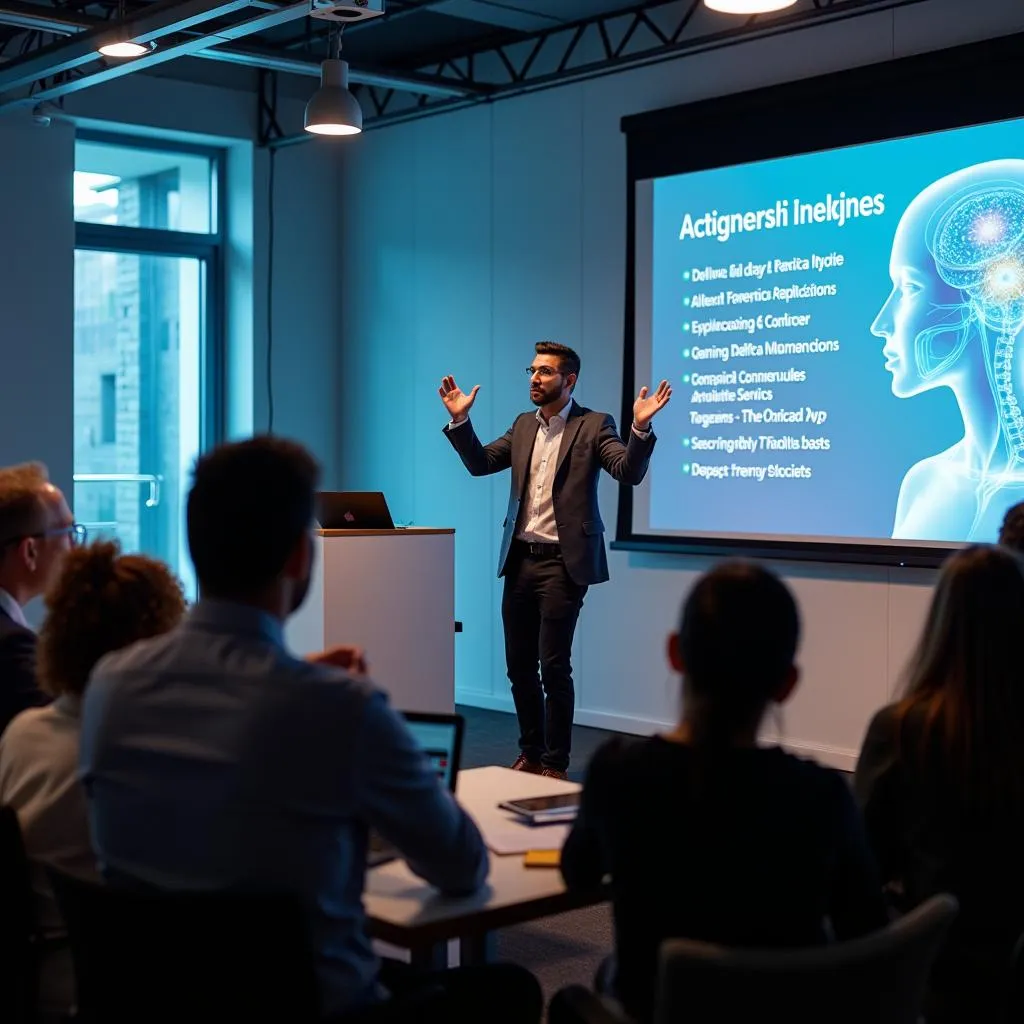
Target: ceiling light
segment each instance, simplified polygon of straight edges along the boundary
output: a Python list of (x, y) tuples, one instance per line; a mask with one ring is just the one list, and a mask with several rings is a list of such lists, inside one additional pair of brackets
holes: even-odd
[(140, 43), (132, 39), (130, 33), (125, 31), (126, 11), (126, 0), (119, 0), (118, 7), (118, 29), (113, 31), (107, 37), (108, 41), (101, 44), (98, 48), (98, 53), (104, 56), (117, 59), (127, 59), (136, 58), (153, 51), (156, 47), (155, 42)]
[(708, 9), (723, 13), (742, 15), (750, 15), (774, 12), (793, 6), (797, 0), (704, 0), (705, 5)]
[(138, 57), (150, 52), (155, 48), (155, 44), (144, 44), (129, 40), (118, 40), (100, 46), (97, 51), (104, 56), (123, 59)]
[(332, 42), (333, 57), (323, 61), (321, 65), (321, 85), (308, 102), (305, 110), (304, 127), (308, 133), (326, 136), (343, 136), (357, 134), (362, 131), (362, 112), (358, 102), (348, 88), (348, 63), (340, 59), (341, 45), (341, 29), (334, 34)]

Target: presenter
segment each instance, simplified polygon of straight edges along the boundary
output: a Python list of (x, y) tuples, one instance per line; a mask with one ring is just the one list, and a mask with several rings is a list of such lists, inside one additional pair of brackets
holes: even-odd
[(520, 728), (520, 752), (513, 769), (565, 779), (569, 763), (574, 706), (571, 649), (577, 619), (588, 586), (609, 579), (597, 490), (601, 467), (620, 483), (637, 486), (644, 478), (655, 442), (650, 420), (670, 400), (671, 388), (664, 379), (652, 395), (643, 387), (633, 406), (634, 420), (625, 443), (620, 439), (612, 416), (581, 407), (572, 397), (580, 370), (580, 358), (569, 346), (540, 341), (528, 372), (533, 413), (521, 413), (503, 436), (483, 446), (468, 419), (480, 385), (464, 394), (451, 376), (444, 377), (438, 392), (452, 420), (443, 430), (472, 476), (484, 476), (511, 468), (511, 486), (498, 567), (498, 577), (504, 577), (502, 608), (507, 670)]

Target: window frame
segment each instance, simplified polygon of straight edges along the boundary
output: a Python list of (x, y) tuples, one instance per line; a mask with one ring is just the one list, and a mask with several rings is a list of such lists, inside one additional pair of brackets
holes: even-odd
[(99, 143), (126, 149), (139, 149), (177, 154), (202, 156), (211, 162), (211, 218), (215, 231), (206, 233), (102, 224), (75, 221), (75, 250), (93, 251), (142, 256), (149, 255), (198, 259), (203, 268), (204, 330), (200, 372), (200, 451), (205, 451), (221, 442), (225, 437), (226, 385), (226, 317), (225, 313), (227, 214), (226, 189), (226, 151), (218, 148), (143, 136), (79, 129), (74, 136), (76, 141)]

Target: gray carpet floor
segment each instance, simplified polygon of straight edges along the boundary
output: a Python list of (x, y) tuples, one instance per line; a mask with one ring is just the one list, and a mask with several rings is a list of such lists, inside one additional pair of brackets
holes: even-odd
[[(497, 951), (499, 959), (528, 967), (536, 976), (543, 987), (546, 1005), (558, 989), (572, 983), (591, 985), (599, 963), (612, 951), (612, 929), (610, 906), (602, 905), (542, 919), (501, 931), (497, 939)], [(517, 728), (514, 715), (459, 706), (458, 711), (466, 718), (466, 726), (462, 764), (466, 768), (497, 764), (510, 764), (517, 754)], [(612, 734), (600, 730), (576, 726), (574, 730), (570, 779), (582, 781), (588, 761), (600, 744)]]

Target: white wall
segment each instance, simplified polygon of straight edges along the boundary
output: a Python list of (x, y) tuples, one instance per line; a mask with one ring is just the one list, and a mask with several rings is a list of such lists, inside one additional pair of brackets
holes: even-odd
[[(508, 479), (471, 480), (439, 431), (446, 420), (435, 390), (441, 375), (452, 371), (463, 386), (482, 385), (473, 421), (482, 437), (499, 435), (527, 403), (524, 376), (534, 341), (548, 336), (571, 344), (582, 353), (581, 402), (617, 414), (620, 408), (625, 246), (625, 148), (618, 121), (625, 115), (1024, 29), (1024, 5), (1006, 0), (935, 1), (863, 17), (368, 133), (346, 152), (342, 181), (342, 337), (338, 383), (339, 479), (344, 487), (384, 489), (399, 521), (457, 528), (456, 614), (466, 625), (457, 642), (457, 697), (465, 703), (511, 709), (504, 667), (495, 563)], [(779, 565), (798, 595), (805, 619), (804, 686), (783, 716), (786, 741), (837, 766), (852, 767), (867, 719), (892, 693), (929, 599), (930, 573), (872, 567)], [(702, 559), (613, 552), (610, 583), (590, 589), (576, 635), (578, 722), (645, 733), (675, 718), (678, 696), (663, 657), (663, 643), (687, 588), (708, 563)], [(602, 484), (602, 508), (611, 532), (615, 508), (615, 485)]]
[(73, 288), (72, 133), (65, 125), (43, 134), (29, 124), (0, 124), (0, 344), (4, 368), (0, 376), (0, 465), (38, 458), (48, 464), (54, 483), (70, 492), (73, 468), (72, 397)]

